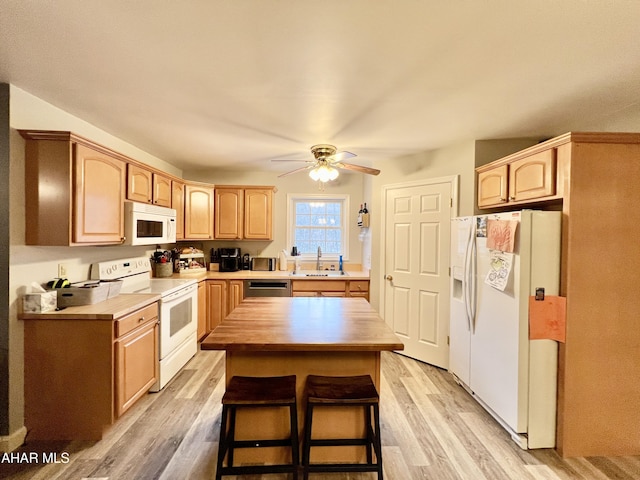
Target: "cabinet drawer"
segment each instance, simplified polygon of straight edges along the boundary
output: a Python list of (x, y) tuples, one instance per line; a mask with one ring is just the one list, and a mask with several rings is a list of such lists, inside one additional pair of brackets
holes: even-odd
[(292, 283), (292, 291), (339, 291), (346, 292), (346, 281), (340, 280), (294, 280)]
[(356, 281), (357, 280), (354, 280), (350, 281), (350, 286), (349, 290), (352, 296), (357, 293), (364, 293), (369, 291), (369, 281), (364, 280)]
[(154, 319), (157, 319), (158, 315), (158, 304), (154, 303), (131, 314), (116, 320), (115, 323), (115, 336), (117, 338)]

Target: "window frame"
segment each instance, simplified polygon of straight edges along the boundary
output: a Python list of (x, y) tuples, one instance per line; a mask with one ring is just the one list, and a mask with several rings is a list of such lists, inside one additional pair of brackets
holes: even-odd
[[(295, 211), (294, 206), (295, 202), (305, 201), (309, 202), (318, 201), (341, 201), (341, 214), (343, 225), (341, 228), (341, 240), (343, 247), (342, 257), (344, 262), (349, 259), (349, 207), (350, 194), (305, 194), (301, 193), (287, 195), (287, 221), (286, 232), (287, 252), (291, 252), (293, 246), (295, 227), (294, 223), (295, 219)], [(340, 254), (326, 254), (323, 252), (321, 258), (325, 261), (333, 261), (338, 262)], [(304, 261), (316, 260), (316, 253), (306, 254), (300, 254), (298, 258)]]

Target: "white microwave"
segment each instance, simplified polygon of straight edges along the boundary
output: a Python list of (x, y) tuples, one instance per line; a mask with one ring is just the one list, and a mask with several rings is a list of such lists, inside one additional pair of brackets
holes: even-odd
[(142, 203), (125, 201), (125, 239), (124, 244), (129, 245), (148, 245), (176, 243), (176, 210), (164, 207)]

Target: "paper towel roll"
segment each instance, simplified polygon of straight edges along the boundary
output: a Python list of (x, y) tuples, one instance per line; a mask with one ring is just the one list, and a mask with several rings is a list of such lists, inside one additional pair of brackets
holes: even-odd
[(283, 249), (279, 254), (279, 270), (284, 271), (288, 270), (287, 269), (287, 262), (286, 251)]

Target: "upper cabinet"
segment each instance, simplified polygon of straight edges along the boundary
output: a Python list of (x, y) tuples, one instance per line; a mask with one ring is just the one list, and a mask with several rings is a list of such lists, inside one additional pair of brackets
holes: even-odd
[(185, 182), (184, 189), (184, 240), (208, 240), (213, 239), (213, 225), (214, 191), (213, 187), (205, 184), (200, 184), (189, 182)]
[(26, 221), (25, 240), (27, 245), (92, 245), (119, 244), (124, 241), (124, 204), (126, 184), (126, 158), (69, 132), (27, 131), (21, 129), (20, 134), (26, 139), (25, 162), (25, 213)]
[(240, 188), (222, 187), (215, 187), (215, 212), (214, 217), (215, 221), (214, 234), (216, 239), (241, 239), (243, 232), (244, 191)]
[(244, 238), (252, 240), (272, 240), (272, 214), (273, 194), (274, 190), (272, 186), (271, 188), (246, 188), (244, 194)]
[(543, 198), (555, 195), (556, 191), (556, 149), (553, 148), (515, 161), (509, 164), (509, 201), (514, 202)]
[(176, 240), (184, 240), (184, 218), (185, 220), (184, 211), (185, 187), (184, 182), (173, 180), (172, 183), (172, 208), (176, 210)]
[(478, 173), (478, 206), (481, 207), (495, 205), (499, 205), (507, 202), (508, 186), (508, 165), (504, 165), (495, 167), (482, 172)]
[(152, 171), (148, 169), (138, 165), (130, 163), (127, 168), (127, 199), (145, 203), (151, 203), (159, 206), (172, 207), (172, 183), (170, 178), (160, 173)]
[(549, 148), (544, 150), (521, 157), (514, 155), (478, 168), (477, 200), (478, 208), (487, 208), (508, 205), (512, 205), (560, 198), (557, 194), (556, 148)]
[(216, 239), (233, 239), (272, 240), (272, 212), (274, 187), (270, 186), (253, 187), (249, 186), (216, 186), (215, 191), (215, 227), (214, 231)]

